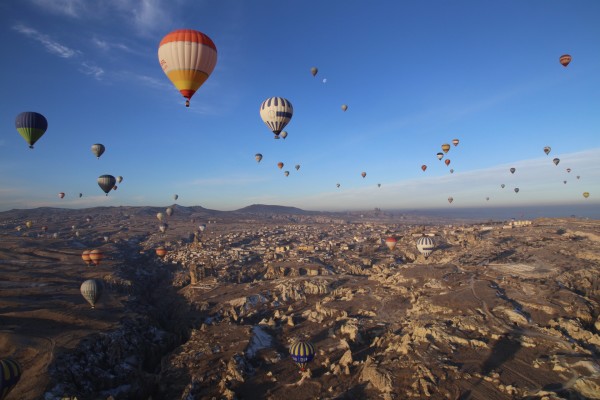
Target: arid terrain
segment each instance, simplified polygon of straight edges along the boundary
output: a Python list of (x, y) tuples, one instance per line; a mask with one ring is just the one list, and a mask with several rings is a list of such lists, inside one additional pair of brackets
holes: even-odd
[[(46, 208), (0, 212), (0, 357), (14, 357), (23, 367), (22, 377), (7, 399), (289, 399), (600, 399), (600, 221), (574, 218), (541, 218), (530, 221), (472, 221), (377, 212), (355, 213), (313, 213), (291, 208), (255, 205), (233, 213), (172, 205), (173, 216), (166, 216), (164, 207), (120, 207), (74, 210)], [(289, 346), (296, 340), (310, 340), (316, 348), (315, 358), (302, 372), (289, 356)], [(103, 281), (103, 294), (93, 310), (80, 294), (81, 282), (93, 278)], [(414, 243), (422, 234), (432, 237), (437, 247), (427, 259), (419, 252)], [(86, 266), (80, 255), (84, 249), (100, 249), (105, 257), (98, 266)], [(389, 236), (398, 239), (392, 251), (383, 243)], [(154, 251), (163, 245), (168, 253), (161, 259)], [(159, 230), (158, 212), (163, 213), (164, 233)]]

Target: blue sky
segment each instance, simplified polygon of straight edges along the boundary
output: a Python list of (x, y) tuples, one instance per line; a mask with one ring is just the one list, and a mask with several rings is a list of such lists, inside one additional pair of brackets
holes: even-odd
[[(0, 210), (44, 206), (75, 207), (170, 204), (174, 193), (179, 194), (178, 204), (230, 210), (257, 203), (288, 205), (313, 210), (385, 209), (524, 205), (600, 204), (600, 1), (585, 1), (313, 1), (55, 0), (26, 0), (0, 3), (0, 45), (5, 55), (0, 82)], [(217, 44), (218, 60), (214, 72), (185, 109), (184, 100), (163, 73), (157, 59), (158, 43), (170, 30), (192, 28), (207, 34)], [(259, 117), (259, 104), (271, 95), (285, 97), (294, 104), (294, 116), (286, 128), (289, 138), (277, 141)], [(22, 111), (37, 111), (48, 117), (49, 129), (31, 151), (14, 127), (15, 116)], [(107, 198), (95, 181), (103, 173), (125, 178)], [(449, 168), (434, 155), (455, 137), (461, 142), (448, 153)], [(104, 143), (107, 151), (98, 161), (89, 150), (93, 143)], [(574, 59), (566, 69), (557, 61), (566, 52)], [(289, 178), (275, 164), (284, 161)], [(253, 158), (256, 152), (265, 156), (259, 165)], [(543, 154), (543, 146), (553, 147), (550, 156)], [(309, 73), (312, 66), (320, 68), (315, 78)], [(562, 160), (557, 167), (551, 162), (554, 156)]]

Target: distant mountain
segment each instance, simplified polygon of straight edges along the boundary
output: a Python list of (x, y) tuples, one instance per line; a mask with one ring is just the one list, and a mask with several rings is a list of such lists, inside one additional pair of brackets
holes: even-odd
[(239, 213), (253, 214), (288, 215), (307, 215), (320, 214), (320, 212), (308, 211), (300, 209), (301, 208), (274, 205), (255, 204), (233, 211)]

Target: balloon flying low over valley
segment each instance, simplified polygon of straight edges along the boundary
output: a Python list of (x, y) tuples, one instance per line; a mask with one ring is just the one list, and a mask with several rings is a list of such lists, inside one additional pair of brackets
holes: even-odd
[(255, 203), (297, 206), (310, 210), (395, 209), (600, 204), (600, 54), (598, 50), (600, 2), (523, 1), (344, 2), (251, 2), (137, 1), (28, 0), (0, 3), (1, 45), (5, 55), (0, 82), (0, 210), (46, 206), (76, 208), (177, 203), (230, 211)]

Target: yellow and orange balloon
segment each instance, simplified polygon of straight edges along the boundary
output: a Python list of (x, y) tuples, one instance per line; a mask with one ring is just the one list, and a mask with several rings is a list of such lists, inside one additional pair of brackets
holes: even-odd
[(206, 35), (198, 31), (190, 29), (180, 29), (167, 34), (160, 42), (158, 50), (158, 56), (159, 62), (164, 72), (174, 85), (181, 93), (186, 100), (186, 107), (189, 107), (190, 100), (195, 93), (208, 78), (216, 66), (217, 58), (217, 50), (213, 41)]

